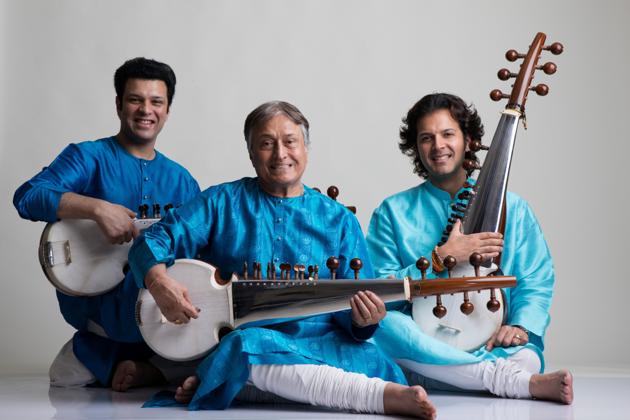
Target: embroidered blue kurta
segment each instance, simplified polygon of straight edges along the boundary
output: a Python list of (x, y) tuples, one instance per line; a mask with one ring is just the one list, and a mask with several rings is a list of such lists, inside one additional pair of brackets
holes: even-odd
[[(440, 240), (456, 199), (452, 200), (449, 194), (427, 181), (420, 185), (387, 198), (373, 213), (367, 235), (368, 248), (378, 277), (420, 278), (420, 272), (414, 264), (421, 255), (430, 258), (433, 249)], [(517, 277), (517, 287), (506, 290), (507, 324), (524, 326), (530, 333), (530, 343), (525, 346), (535, 351), (544, 363), (542, 355), (544, 335), (550, 320), (549, 313), (555, 280), (552, 259), (538, 223), (529, 205), (515, 194), (507, 192), (507, 217), (501, 265), (502, 272)], [(382, 328), (375, 334), (374, 341), (395, 359), (410, 359), (421, 363), (440, 364), (463, 364), (509, 356), (524, 347), (498, 347), (488, 353), (483, 346), (472, 354), (458, 350), (422, 333), (409, 315), (391, 311), (381, 324)]]
[[(200, 193), (199, 185), (186, 169), (157, 151), (153, 160), (139, 159), (128, 153), (117, 141), (115, 136), (94, 141), (87, 141), (67, 146), (51, 164), (17, 189), (14, 196), (14, 204), (21, 217), (35, 221), (56, 222), (57, 210), (62, 194), (71, 192), (121, 205), (135, 211), (144, 203), (151, 207), (155, 202), (163, 206), (169, 203), (178, 206)], [(116, 342), (142, 343), (142, 338), (135, 322), (135, 303), (137, 299), (138, 287), (129, 272), (119, 286), (102, 295), (91, 297), (73, 297), (57, 292), (60, 309), (66, 321), (78, 330), (73, 342), (75, 354), (95, 375), (104, 384), (108, 383), (112, 366), (118, 358), (117, 354), (128, 356), (129, 352), (110, 340), (111, 348), (106, 347), (107, 340), (93, 339), (87, 331), (88, 318), (102, 326), (109, 338)], [(95, 348), (102, 357), (95, 355)]]
[[(275, 262), (277, 271), (281, 262), (319, 265), (320, 279), (328, 278), (330, 274), (324, 263), (329, 256), (337, 256), (341, 262), (337, 278), (354, 278), (349, 265), (350, 259), (357, 257), (363, 260), (362, 278), (372, 278), (373, 272), (362, 233), (356, 217), (340, 204), (305, 186), (303, 195), (290, 198), (278, 198), (263, 192), (256, 178), (244, 178), (237, 181), (212, 187), (201, 193), (196, 199), (173, 211), (159, 223), (152, 226), (134, 244), (130, 252), (130, 264), (140, 288), (148, 269), (159, 263), (172, 264), (176, 258), (193, 258), (200, 254), (203, 260), (217, 267), (224, 276), (234, 272), (241, 273), (244, 262), (261, 261), (266, 268), (266, 262)], [(227, 407), (245, 383), (249, 375), (248, 364), (327, 364), (351, 371), (404, 383), (404, 378), (398, 367), (373, 345), (359, 340), (368, 339), (376, 328), (372, 327), (360, 329), (352, 327), (349, 310), (261, 327), (239, 329), (226, 336), (215, 350), (203, 361), (198, 370), (201, 383), (189, 409), (219, 409)]]

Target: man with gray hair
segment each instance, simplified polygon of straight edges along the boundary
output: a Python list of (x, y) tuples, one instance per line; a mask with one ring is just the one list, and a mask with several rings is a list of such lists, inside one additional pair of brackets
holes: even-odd
[[(159, 223), (147, 230), (134, 244), (129, 255), (130, 265), (139, 287), (147, 287), (166, 319), (177, 324), (195, 322), (199, 312), (191, 302), (186, 289), (167, 274), (166, 268), (177, 258), (193, 258), (198, 255), (225, 274), (240, 271), (245, 261), (269, 261), (278, 269), (281, 261), (298, 264), (319, 263), (321, 278), (331, 277), (323, 262), (333, 254), (340, 262), (337, 278), (351, 278), (350, 259), (357, 257), (363, 260), (362, 277), (373, 278), (366, 245), (357, 219), (344, 206), (302, 184), (301, 179), (307, 165), (308, 121), (296, 107), (286, 102), (273, 101), (263, 104), (250, 113), (245, 122), (244, 132), (250, 159), (258, 176), (210, 187), (190, 202), (171, 212)], [(189, 409), (224, 409), (237, 397), (245, 398), (246, 385), (295, 401), (362, 412), (402, 414), (433, 419), (435, 410), (421, 386), (408, 387), (400, 369), (375, 346), (367, 342), (386, 313), (384, 302), (372, 292), (364, 291), (350, 298), (350, 311), (321, 315), (264, 326), (238, 329), (225, 336), (218, 346), (200, 365), (196, 375), (186, 379), (175, 395), (177, 402), (189, 402)]]

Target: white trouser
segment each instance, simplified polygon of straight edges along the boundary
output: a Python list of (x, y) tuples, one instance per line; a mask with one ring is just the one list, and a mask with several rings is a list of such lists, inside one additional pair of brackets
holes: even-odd
[[(96, 382), (96, 378), (75, 355), (73, 351), (73, 339), (70, 340), (64, 344), (54, 360), (49, 370), (50, 386), (63, 387), (80, 387)], [(197, 365), (201, 360), (195, 360), (187, 362), (173, 362), (156, 355), (147, 361), (158, 369), (169, 384), (181, 384), (185, 378), (195, 374)]]
[(78, 387), (87, 385), (95, 382), (96, 378), (76, 357), (73, 351), (73, 340), (71, 339), (64, 344), (54, 360), (49, 370), (50, 385), (58, 387)]
[[(270, 392), (288, 400), (324, 407), (367, 413), (384, 413), (384, 404), (383, 399), (386, 382), (379, 378), (368, 378), (365, 374), (350, 373), (338, 368), (325, 365), (249, 365), (250, 371), (249, 382), (261, 391)], [(243, 392), (238, 396), (243, 400)]]
[[(49, 369), (50, 386), (63, 387), (78, 387), (87, 385), (96, 382), (96, 378), (76, 357), (73, 351), (73, 338), (64, 344), (55, 358)], [(103, 328), (98, 324), (88, 319), (87, 326), (88, 331), (105, 338), (108, 338)]]
[[(445, 365), (423, 364), (405, 359), (397, 361), (400, 365), (420, 375), (460, 389), (478, 391), (484, 390), (498, 396), (512, 398), (532, 398), (529, 389), (529, 383), (532, 375), (540, 371), (541, 363), (539, 357), (533, 350), (523, 349), (508, 358), (500, 358), (495, 361), (484, 361), (472, 364), (456, 365)], [(418, 383), (428, 388), (437, 384), (428, 383), (421, 378), (411, 375), (410, 382)], [(441, 388), (439, 383), (436, 388)]]

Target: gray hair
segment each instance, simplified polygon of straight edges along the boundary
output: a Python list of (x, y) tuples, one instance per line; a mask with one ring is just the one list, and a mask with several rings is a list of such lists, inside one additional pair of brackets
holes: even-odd
[(297, 125), (299, 125), (303, 133), (306, 148), (310, 146), (309, 129), (309, 122), (297, 107), (287, 102), (281, 101), (269, 101), (259, 106), (251, 112), (250, 112), (245, 121), (244, 128), (244, 136), (247, 143), (248, 150), (251, 151), (251, 137), (254, 131), (275, 116), (279, 114), (284, 115)]

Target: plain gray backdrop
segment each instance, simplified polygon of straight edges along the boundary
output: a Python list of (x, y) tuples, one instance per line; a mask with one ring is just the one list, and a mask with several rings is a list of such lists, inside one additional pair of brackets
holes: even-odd
[(58, 312), (54, 291), (41, 272), (35, 252), (44, 224), (20, 220), (11, 203), (14, 190), (52, 160), (68, 143), (108, 136), (118, 131), (112, 76), (116, 68), (129, 58), (143, 55), (171, 64), (179, 80), (169, 120), (158, 140), (158, 149), (188, 168), (202, 187), (254, 174), (241, 133), (245, 115), (260, 103), (277, 98), (293, 103), (309, 118), (312, 129), (312, 146), (304, 182), (311, 186), (338, 185), (342, 202), (356, 206), (364, 232), (373, 209), (387, 196), (419, 183), (409, 161), (396, 149), (400, 119), (421, 96), (436, 91), (454, 92), (475, 105), (486, 125), (486, 142), (491, 141), (503, 104), (491, 102), (487, 93), (495, 87), (509, 92), (509, 83), (499, 81), (495, 73), (504, 66), (516, 71), (518, 66), (505, 60), (504, 53), (511, 48), (524, 52), (538, 30), (565, 44), (565, 53), (557, 57), (545, 53), (540, 62), (552, 60), (558, 64), (558, 74), (550, 77), (540, 73), (535, 80), (551, 86), (547, 98), (531, 94), (527, 103), (528, 130), (519, 130), (509, 187), (529, 201), (538, 217), (554, 257), (557, 281), (546, 346), (547, 361), (554, 366), (628, 368), (630, 285), (624, 268), (629, 249), (627, 160), (630, 154), (627, 114), (630, 58), (630, 5), (623, 1), (302, 1), (44, 1), (4, 0), (0, 1), (0, 80), (0, 165), (2, 200), (0, 207), (2, 288), (0, 295), (0, 373), (44, 373), (60, 347), (74, 333)]

